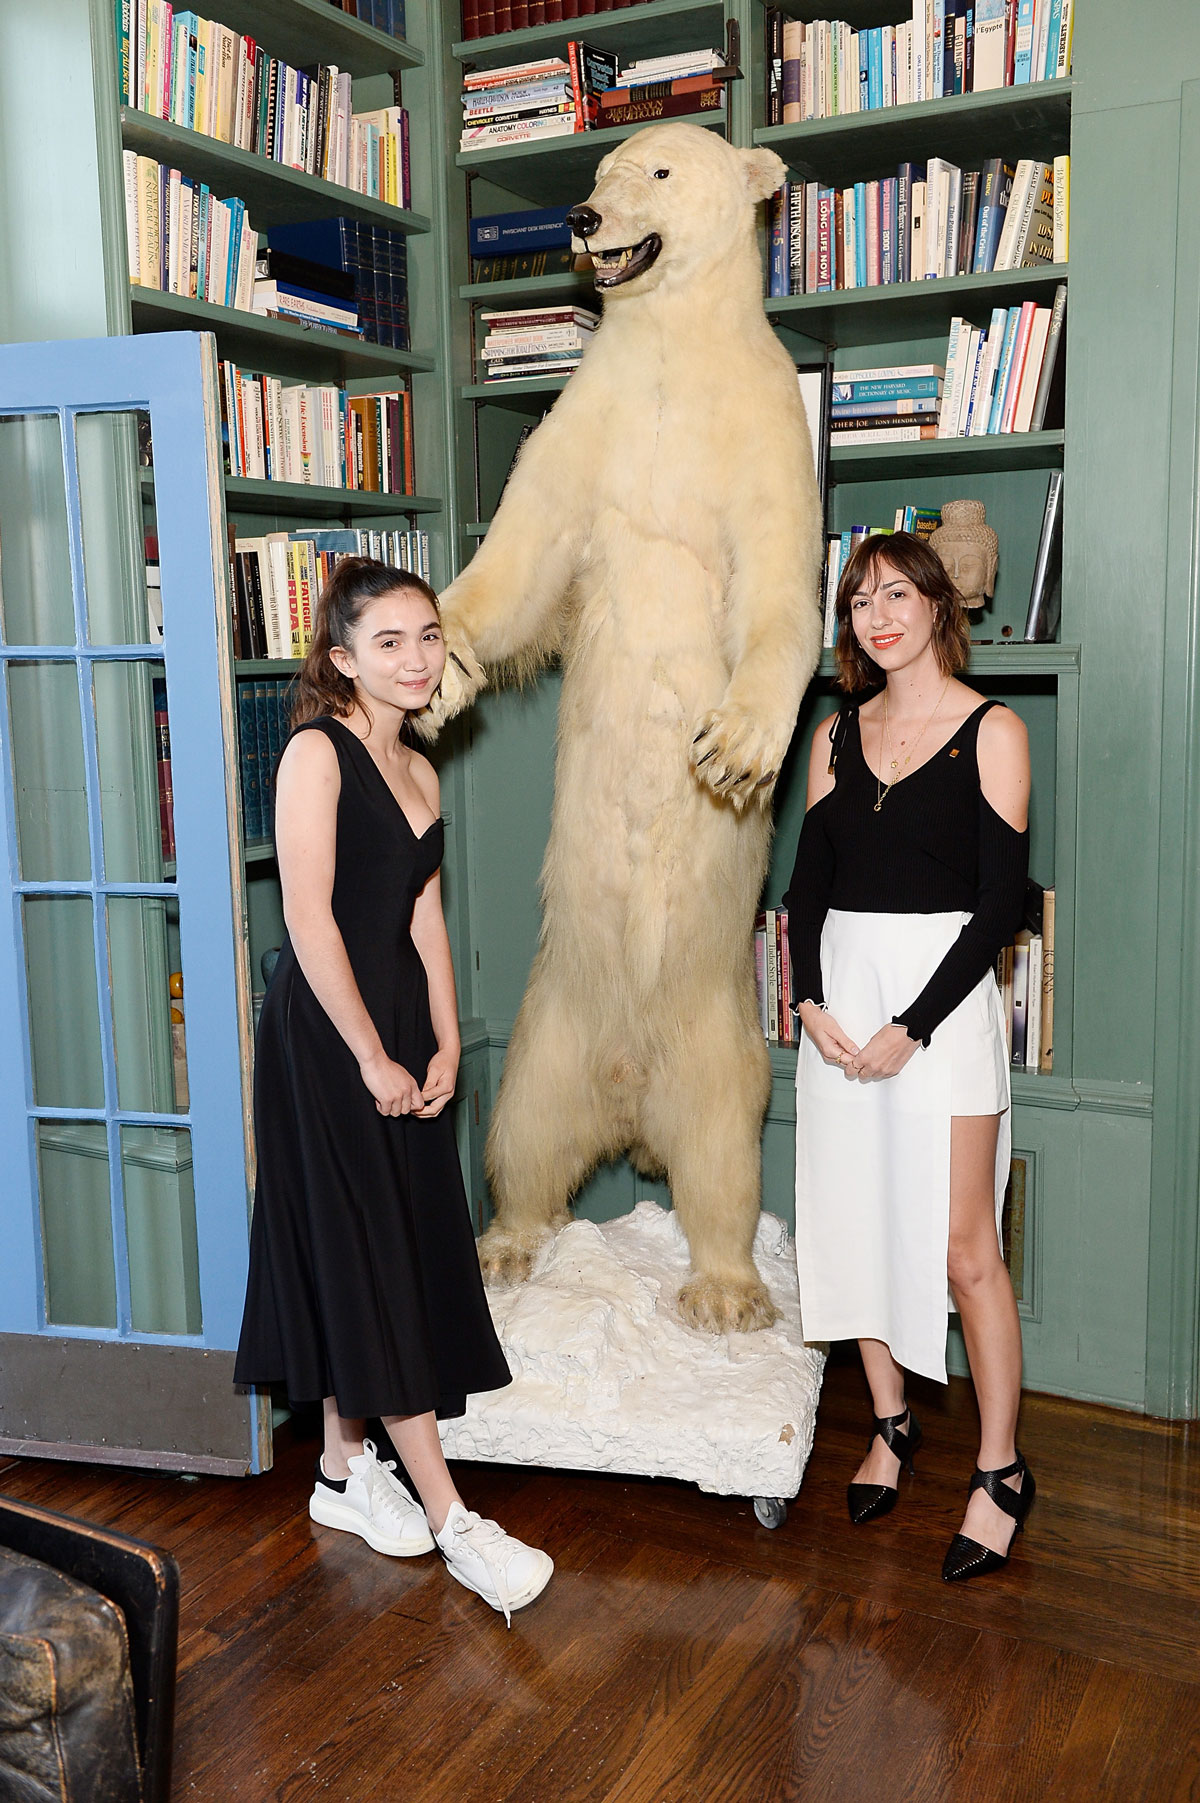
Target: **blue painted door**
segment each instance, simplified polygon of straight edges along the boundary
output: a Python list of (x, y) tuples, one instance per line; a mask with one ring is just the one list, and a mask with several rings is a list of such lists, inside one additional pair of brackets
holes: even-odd
[(261, 1398), (235, 1394), (230, 1380), (246, 1274), (251, 1146), (248, 1101), (249, 1010), (215, 350), (209, 334), (174, 334), (0, 347), (0, 792), (8, 883), (0, 929), (0, 1239), (0, 1443), (6, 1450), (233, 1472), (269, 1464), (269, 1420)]

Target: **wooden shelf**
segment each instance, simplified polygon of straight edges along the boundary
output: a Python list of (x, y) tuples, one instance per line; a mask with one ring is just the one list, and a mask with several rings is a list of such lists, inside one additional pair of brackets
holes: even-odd
[[(1078, 644), (1029, 644), (1019, 639), (973, 646), (967, 676), (1050, 677), (1078, 674), (1082, 651)], [(818, 671), (819, 677), (833, 677), (835, 670), (833, 651), (822, 650)]]
[(901, 161), (919, 162), (935, 154), (957, 163), (982, 161), (998, 154), (1010, 159), (1035, 155), (1046, 161), (1069, 150), (1072, 80), (1067, 78), (1028, 85), (757, 129), (754, 143), (773, 148), (802, 178), (836, 186), (892, 174)]
[(460, 390), (462, 399), (502, 406), (514, 411), (532, 413), (540, 412), (548, 403), (548, 398), (562, 391), (569, 376), (528, 378), (506, 382), (467, 385)]
[(313, 63), (332, 64), (358, 78), (424, 64), (424, 54), (406, 41), (389, 35), (331, 6), (327, 0), (223, 0), (218, 13), (222, 23), (263, 43), (269, 53), (299, 68)]
[(203, 330), (215, 332), (222, 357), (280, 375), (299, 375), (311, 381), (345, 383), (356, 380), (394, 379), (400, 371), (431, 371), (436, 367), (432, 357), (250, 312), (140, 286), (129, 288), (134, 331)]
[(1013, 434), (988, 434), (980, 437), (916, 441), (887, 446), (841, 445), (830, 447), (830, 481), (836, 483), (882, 480), (897, 476), (950, 475), (1030, 469), (1062, 468), (1065, 435), (1062, 430), (1046, 430), (1035, 433)]
[[(458, 169), (484, 177), (496, 186), (527, 199), (532, 205), (544, 207), (584, 200), (593, 187), (597, 165), (607, 152), (644, 127), (642, 123), (578, 133), (536, 142), (459, 152), (454, 160)], [(671, 123), (688, 123), (724, 132), (727, 108), (715, 113), (692, 114)], [(593, 19), (602, 15), (590, 15), (587, 20), (589, 31)], [(629, 17), (628, 11), (615, 16)]]
[(424, 233), (432, 227), (428, 217), (355, 192), (129, 107), (119, 111), (122, 146), (172, 166), (226, 194), (235, 194), (245, 202), (252, 224), (261, 231), (269, 226), (337, 215), (407, 233)]
[(1046, 265), (1038, 267), (784, 297), (768, 297), (764, 303), (768, 314), (778, 326), (828, 344), (846, 348), (922, 338), (948, 332), (950, 316), (959, 313), (984, 326), (992, 307), (1030, 299), (1049, 306), (1058, 283), (1067, 279), (1068, 265)]
[(581, 36), (601, 42), (617, 38), (620, 56), (626, 61), (693, 47), (721, 47), (724, 38), (725, 10), (719, 0), (652, 0), (646, 4), (636, 4), (619, 10), (453, 43), (452, 56), (475, 68), (494, 68), (532, 59), (535, 52), (559, 50), (572, 37)]

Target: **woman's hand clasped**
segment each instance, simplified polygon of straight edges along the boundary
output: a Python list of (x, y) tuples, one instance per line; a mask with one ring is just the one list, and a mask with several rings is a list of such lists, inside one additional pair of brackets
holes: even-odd
[(453, 1095), (456, 1083), (458, 1058), (449, 1052), (438, 1051), (430, 1061), (422, 1093), (423, 1105), (414, 1111), (420, 1118), (432, 1118), (439, 1115)]
[(824, 1061), (840, 1066), (848, 1080), (873, 1081), (893, 1076), (902, 1070), (918, 1047), (903, 1027), (889, 1023), (874, 1034), (865, 1047), (859, 1048), (830, 1015), (810, 1000), (801, 1005), (798, 1018)]
[(361, 1062), (359, 1067), (364, 1083), (374, 1098), (378, 1112), (386, 1116), (416, 1115), (424, 1111), (425, 1099), (417, 1082), (405, 1068), (388, 1057), (382, 1050)]

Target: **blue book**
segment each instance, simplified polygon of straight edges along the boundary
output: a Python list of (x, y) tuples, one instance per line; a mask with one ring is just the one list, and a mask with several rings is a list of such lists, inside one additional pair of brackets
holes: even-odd
[(973, 263), (973, 273), (987, 273), (992, 271), (1015, 174), (1015, 166), (993, 157), (985, 163), (981, 173), (979, 214)]
[(571, 231), (566, 219), (567, 206), (543, 209), (527, 209), (506, 213), (478, 216), (471, 219), (469, 248), (472, 257), (486, 257), (549, 249), (570, 247)]
[(886, 177), (880, 181), (881, 245), (881, 281), (885, 284), (893, 284), (897, 279), (897, 181), (895, 177)]
[(868, 285), (867, 242), (866, 217), (867, 209), (867, 182), (856, 182), (854, 186), (855, 202), (855, 243), (854, 247), (855, 269), (855, 287), (864, 287)]
[(935, 376), (872, 379), (844, 382), (834, 379), (832, 386), (832, 402), (834, 406), (863, 402), (924, 399), (935, 398), (941, 394), (943, 386), (942, 378)]
[(859, 90), (858, 108), (860, 112), (868, 109), (870, 105), (869, 92), (869, 34), (865, 29), (857, 33), (859, 64), (858, 74)]
[(1030, 84), (1032, 74), (1034, 0), (1019, 0), (1018, 7), (1015, 46), (1013, 86)]
[(1012, 369), (1013, 353), (1022, 309), (1018, 306), (1009, 309), (998, 367), (991, 411), (987, 428), (989, 434), (999, 433), (1006, 392)]
[(787, 252), (787, 225), (789, 213), (789, 197), (790, 183), (786, 182), (773, 198), (771, 203), (769, 293), (770, 297), (786, 297), (789, 293), (789, 264)]
[(867, 31), (868, 49), (868, 108), (873, 110), (883, 106), (882, 80), (882, 28), (876, 27)]
[(275, 285), (280, 295), (296, 297), (310, 302), (315, 306), (340, 312), (353, 312), (353, 304), (342, 297), (335, 297), (307, 287), (296, 282), (274, 277)]
[(1053, 79), (1056, 74), (1062, 15), (1062, 0), (1050, 0), (1049, 25), (1045, 63), (1041, 73), (1041, 79)]
[(237, 685), (239, 725), (239, 756), (243, 813), (243, 833), (247, 842), (259, 839), (263, 836), (260, 778), (258, 756), (258, 736), (253, 682), (243, 681)]
[(937, 396), (923, 399), (882, 399), (851, 402), (834, 402), (830, 409), (831, 423), (859, 418), (875, 418), (916, 419), (924, 415), (935, 415), (939, 412), (941, 403)]
[(343, 271), (352, 272), (358, 265), (358, 247), (355, 221), (339, 217), (298, 223), (273, 225), (267, 230), (267, 240), (271, 248)]
[(224, 203), (230, 210), (229, 246), (224, 281), (224, 305), (232, 307), (235, 299), (239, 252), (246, 209), (244, 201), (235, 196)]
[(896, 279), (900, 282), (907, 282), (912, 279), (911, 266), (911, 192), (914, 181), (919, 182), (925, 179), (925, 166), (907, 162), (900, 165), (897, 172), (897, 226), (896, 233), (897, 267)]

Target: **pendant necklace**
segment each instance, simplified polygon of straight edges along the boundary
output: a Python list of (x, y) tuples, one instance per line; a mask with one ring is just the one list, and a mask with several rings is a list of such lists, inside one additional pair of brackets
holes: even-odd
[(872, 810), (877, 813), (881, 811), (882, 803), (894, 785), (900, 780), (925, 732), (939, 711), (949, 686), (950, 678), (948, 675), (941, 692), (930, 715), (918, 733), (907, 755), (901, 763), (897, 760), (891, 738), (888, 713), (888, 692), (885, 686), (883, 704), (883, 733), (889, 760), (889, 768), (894, 773), (885, 784), (877, 773), (877, 799)]

